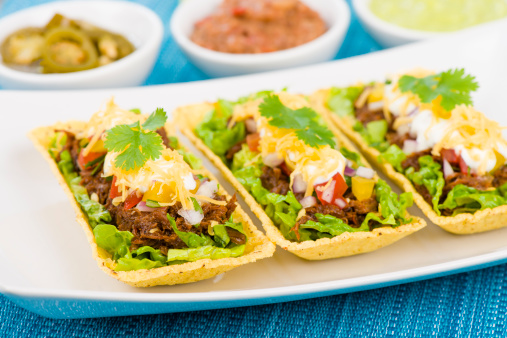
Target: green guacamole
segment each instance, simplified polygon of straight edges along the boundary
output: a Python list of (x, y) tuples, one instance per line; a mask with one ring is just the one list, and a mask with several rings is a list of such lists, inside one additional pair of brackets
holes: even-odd
[(507, 16), (507, 0), (371, 0), (370, 7), (373, 13), (381, 19), (405, 28), (434, 32), (446, 32), (458, 30), (482, 23), (502, 18)]

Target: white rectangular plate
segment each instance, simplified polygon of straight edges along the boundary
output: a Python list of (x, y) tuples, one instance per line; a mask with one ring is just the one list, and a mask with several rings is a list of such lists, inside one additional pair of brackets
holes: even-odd
[[(231, 99), (257, 90), (289, 88), (293, 92), (309, 93), (318, 88), (384, 79), (386, 74), (416, 67), (444, 70), (453, 67), (465, 67), (468, 72), (476, 75), (481, 87), (474, 97), (477, 106), (490, 117), (506, 125), (505, 98), (507, 91), (507, 22), (498, 22), (436, 40), (344, 60), (297, 69), (249, 76), (192, 83), (125, 89), (41, 92), (0, 91), (0, 111), (2, 115), (0, 154), (2, 161), (0, 172), (1, 198), (3, 209), (0, 219), (0, 291), (19, 304), (42, 315), (60, 318), (71, 318), (173, 312), (272, 303), (368, 289), (474, 269), (507, 261), (507, 229), (469, 236), (458, 236), (447, 233), (431, 223), (423, 230), (386, 248), (364, 255), (317, 262), (304, 261), (278, 248), (275, 257), (241, 267), (211, 280), (185, 285), (138, 289), (123, 284), (107, 276), (98, 269), (82, 231), (74, 219), (73, 210), (47, 165), (25, 136), (34, 127), (72, 119), (87, 120), (105, 100), (113, 95), (122, 107), (137, 107), (148, 113), (159, 106), (170, 112), (178, 106), (222, 97)], [(231, 187), (212, 169), (221, 179), (221, 183), (232, 193)], [(414, 207), (409, 211), (421, 217), (419, 210)]]

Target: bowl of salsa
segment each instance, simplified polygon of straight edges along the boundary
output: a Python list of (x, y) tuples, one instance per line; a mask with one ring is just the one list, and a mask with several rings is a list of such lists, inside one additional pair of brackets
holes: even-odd
[(344, 0), (209, 0), (205, 2), (197, 0), (187, 0), (178, 6), (171, 20), (171, 32), (178, 45), (191, 61), (204, 72), (212, 77), (231, 76), (293, 67), (326, 61), (334, 58), (343, 40), (350, 22), (350, 11)]

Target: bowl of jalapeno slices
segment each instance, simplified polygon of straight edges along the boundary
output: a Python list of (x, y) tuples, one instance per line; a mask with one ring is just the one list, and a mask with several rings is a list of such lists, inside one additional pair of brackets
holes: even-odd
[(158, 56), (163, 34), (163, 26), (159, 17), (151, 10), (143, 6), (128, 2), (87, 0), (89, 1), (54, 2), (20, 11), (0, 19), (0, 87), (8, 89), (78, 89), (135, 86), (142, 84), (150, 73)]

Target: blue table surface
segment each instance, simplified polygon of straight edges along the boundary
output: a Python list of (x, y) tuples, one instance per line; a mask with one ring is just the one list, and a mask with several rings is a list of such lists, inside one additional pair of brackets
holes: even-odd
[[(72, 320), (57, 320), (44, 318), (19, 307), (0, 294), (0, 337), (23, 336), (73, 337), (116, 336), (154, 336), (163, 335), (168, 337), (185, 335), (224, 336), (298, 336), (403, 337), (422, 336), (461, 337), (470, 336), (507, 337), (507, 263), (492, 268), (435, 279), (374, 290), (288, 303), (242, 308), (175, 314)], [(178, 2), (174, 0), (139, 0), (138, 2), (154, 10), (164, 20), (165, 36), (160, 56), (151, 75), (146, 81), (146, 85), (183, 82), (208, 79), (207, 77), (189, 62), (177, 47), (169, 33), (169, 19)], [(345, 58), (382, 49), (364, 30), (353, 13), (350, 29), (336, 59)], [(0, 1), (0, 17), (27, 7), (47, 2), (47, 0), (8, 0)]]

